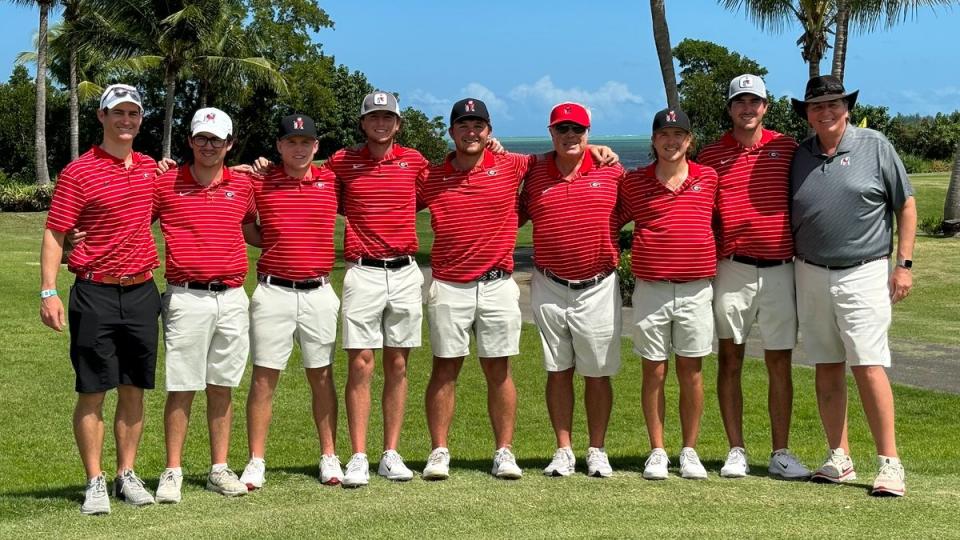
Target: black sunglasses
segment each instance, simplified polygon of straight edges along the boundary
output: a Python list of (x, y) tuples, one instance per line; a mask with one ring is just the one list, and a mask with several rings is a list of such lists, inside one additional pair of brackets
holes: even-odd
[(584, 126), (573, 124), (560, 124), (553, 127), (553, 129), (559, 134), (566, 134), (571, 131), (576, 134), (580, 135), (586, 132), (587, 128)]
[(226, 144), (227, 140), (223, 139), (208, 137), (202, 135), (198, 135), (191, 138), (195, 146), (204, 147), (208, 145), (208, 144), (212, 147), (217, 149), (221, 148)]

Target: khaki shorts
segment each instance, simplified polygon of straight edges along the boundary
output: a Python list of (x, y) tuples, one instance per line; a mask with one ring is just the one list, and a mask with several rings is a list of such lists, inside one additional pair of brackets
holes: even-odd
[(162, 315), (165, 350), (166, 391), (197, 391), (205, 389), (208, 384), (227, 387), (237, 387), (242, 379), (249, 350), (249, 323), (248, 312), (249, 300), (244, 289), (239, 287), (220, 292), (187, 289), (183, 287), (169, 285), (162, 297)]
[(852, 366), (890, 366), (891, 357), (888, 345), (887, 333), (892, 319), (888, 284), (890, 268), (888, 260), (882, 259), (844, 270), (830, 270), (799, 261), (796, 265), (796, 292), (801, 340), (807, 357), (816, 363), (847, 363)]
[(416, 263), (397, 269), (387, 269), (347, 263), (342, 292), (342, 343), (344, 349), (376, 349), (384, 346), (400, 348), (417, 347), (421, 346), (422, 294), (423, 276)]
[(250, 319), (253, 365), (284, 371), (292, 352), (294, 340), (300, 345), (303, 368), (320, 368), (332, 364), (334, 354), (337, 322), (340, 301), (329, 284), (310, 290), (296, 290), (271, 284), (259, 283), (251, 299)]
[(767, 350), (792, 350), (797, 344), (797, 321), (793, 263), (763, 268), (722, 258), (718, 263), (717, 275), (713, 282), (714, 296), (713, 304), (717, 337), (721, 339), (731, 339), (737, 344), (744, 344), (755, 321), (758, 325), (763, 348)]
[(652, 361), (666, 361), (671, 351), (676, 355), (695, 358), (708, 355), (712, 350), (714, 323), (711, 304), (713, 295), (710, 279), (704, 279), (683, 283), (637, 280), (633, 296), (634, 326), (634, 351), (645, 359)]
[(519, 341), (521, 325), (521, 315), (519, 305), (519, 287), (510, 276), (502, 279), (480, 282), (456, 283), (433, 279), (428, 291), (427, 298), (431, 345), (434, 356), (442, 358), (457, 358), (469, 355), (470, 332), (475, 333), (477, 345), (477, 353), (480, 358), (497, 358), (519, 354)]
[(547, 371), (556, 372), (575, 368), (577, 373), (587, 377), (603, 377), (615, 375), (620, 367), (621, 302), (618, 278), (615, 272), (596, 285), (582, 290), (573, 290), (545, 276), (539, 271), (535, 271), (532, 278), (531, 291), (531, 301), (534, 319), (539, 330), (544, 353), (544, 366)]

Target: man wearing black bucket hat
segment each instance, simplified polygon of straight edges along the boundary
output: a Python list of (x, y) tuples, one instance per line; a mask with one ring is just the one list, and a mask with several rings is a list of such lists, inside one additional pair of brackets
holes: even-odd
[[(791, 166), (791, 217), (796, 253), (796, 283), (799, 324), (806, 354), (816, 362), (816, 396), (830, 450), (826, 462), (812, 475), (812, 481), (838, 483), (856, 479), (847, 438), (845, 365), (850, 364), (876, 446), (880, 468), (871, 493), (878, 496), (901, 496), (905, 493), (904, 472), (897, 453), (894, 426), (894, 405), (891, 387), (884, 368), (890, 365), (887, 331), (891, 321), (891, 305), (908, 296), (912, 285), (911, 262), (916, 224), (916, 211), (912, 188), (903, 165), (892, 145), (877, 131), (853, 126), (847, 122), (859, 92), (847, 92), (839, 78), (821, 75), (808, 80), (804, 100), (792, 99), (795, 112), (807, 120), (816, 134), (800, 144)], [(897, 260), (892, 265), (894, 215), (897, 227)]]

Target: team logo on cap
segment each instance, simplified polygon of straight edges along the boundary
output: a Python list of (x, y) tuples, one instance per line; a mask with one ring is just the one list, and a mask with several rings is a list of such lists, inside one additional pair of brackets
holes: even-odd
[(464, 107), (465, 112), (475, 112), (475, 104), (473, 100), (468, 100), (470, 101), (467, 101)]
[(676, 111), (671, 110), (666, 113), (665, 120), (668, 122), (676, 122), (677, 120), (677, 116), (675, 112)]
[(293, 123), (293, 128), (296, 130), (302, 130), (304, 127), (304, 122), (302, 117), (297, 117)]
[(752, 88), (753, 86), (753, 81), (750, 77), (744, 76), (739, 80), (739, 84), (740, 88)]
[(214, 121), (215, 119), (215, 113), (207, 113), (205, 117), (206, 120), (209, 121)]
[(386, 105), (387, 103), (387, 98), (386, 94), (382, 93), (378, 93), (374, 95), (374, 104), (377, 105)]
[(572, 110), (570, 106), (565, 106), (564, 109), (564, 113), (567, 114), (571, 114), (572, 112)]

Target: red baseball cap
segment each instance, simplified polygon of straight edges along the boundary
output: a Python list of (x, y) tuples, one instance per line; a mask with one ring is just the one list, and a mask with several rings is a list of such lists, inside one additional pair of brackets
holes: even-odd
[(549, 126), (553, 126), (563, 122), (568, 122), (580, 125), (589, 128), (590, 126), (590, 111), (584, 106), (574, 102), (564, 102), (554, 106), (551, 112)]

